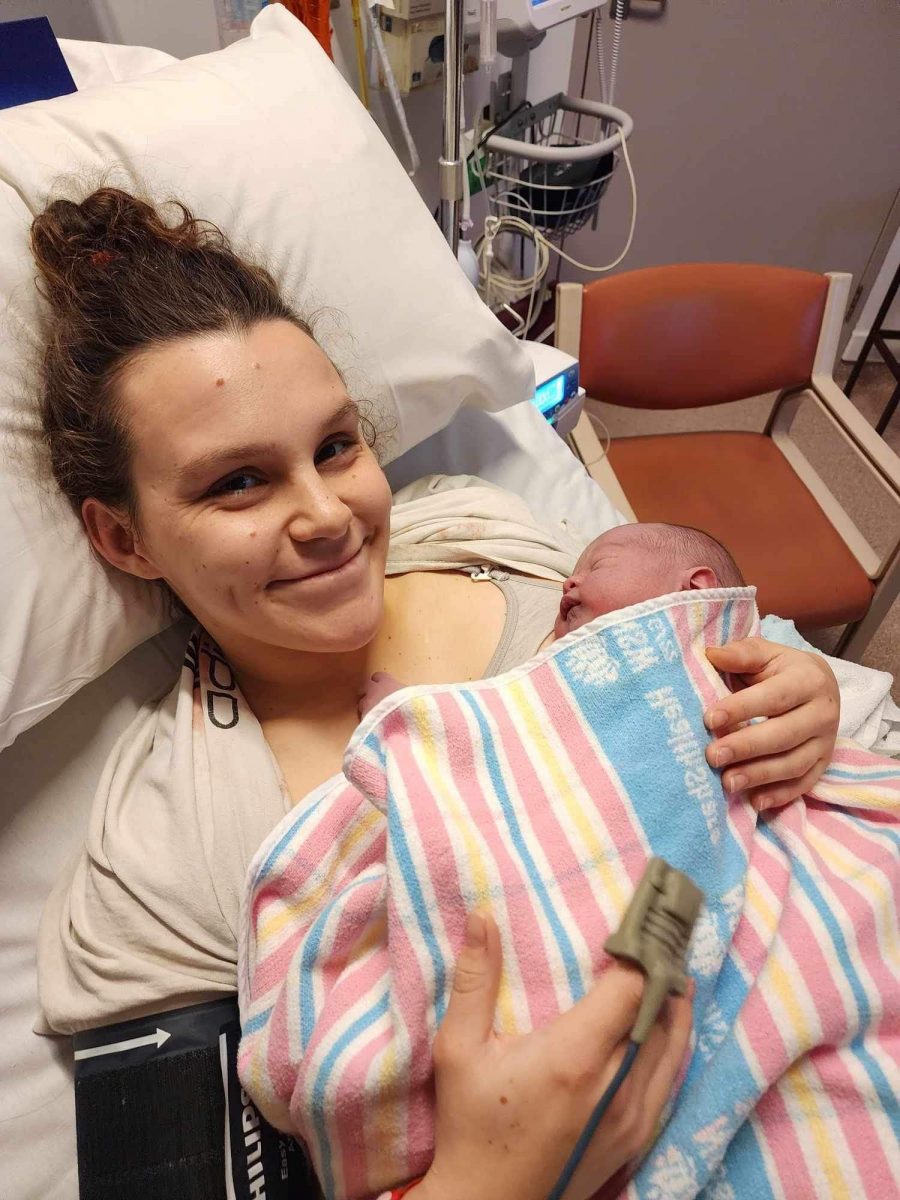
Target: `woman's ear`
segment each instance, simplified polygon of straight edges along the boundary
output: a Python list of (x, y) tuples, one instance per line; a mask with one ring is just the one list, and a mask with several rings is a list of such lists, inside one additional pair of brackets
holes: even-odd
[(82, 505), (81, 515), (87, 534), (96, 552), (113, 566), (125, 572), (146, 580), (161, 579), (161, 574), (141, 551), (132, 523), (125, 515), (94, 498), (86, 498)]
[(711, 567), (702, 566), (688, 569), (685, 574), (685, 581), (681, 590), (710, 589), (720, 587), (719, 582), (715, 571)]

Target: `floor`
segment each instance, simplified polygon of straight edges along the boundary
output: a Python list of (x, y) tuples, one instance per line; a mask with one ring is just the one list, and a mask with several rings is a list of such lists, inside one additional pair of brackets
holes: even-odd
[[(798, 444), (876, 550), (886, 550), (900, 529), (900, 507), (883, 494), (822, 417), (804, 410), (798, 416), (793, 430)], [(762, 430), (771, 405), (771, 398), (761, 398), (692, 412), (666, 412), (619, 409), (592, 401), (587, 404), (593, 416), (604, 424), (612, 437), (683, 430), (718, 429)], [(900, 601), (898, 597), (861, 659), (867, 665), (895, 675), (893, 698), (900, 704)], [(865, 366), (852, 394), (852, 401), (873, 427), (890, 397), (894, 384), (890, 371), (880, 363)], [(809, 640), (827, 652), (834, 646), (841, 629), (803, 631)], [(900, 409), (884, 433), (885, 441), (900, 455)], [(850, 365), (839, 364), (834, 376), (841, 386), (846, 380)]]

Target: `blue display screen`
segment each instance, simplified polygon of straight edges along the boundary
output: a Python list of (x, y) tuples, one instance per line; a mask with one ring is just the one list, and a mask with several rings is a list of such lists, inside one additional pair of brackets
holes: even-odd
[(549, 380), (537, 388), (534, 398), (534, 402), (543, 414), (557, 405), (565, 398), (565, 375), (561, 374)]

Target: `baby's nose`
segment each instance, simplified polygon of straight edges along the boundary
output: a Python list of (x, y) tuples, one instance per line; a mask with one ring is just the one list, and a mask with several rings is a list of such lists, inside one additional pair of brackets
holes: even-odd
[(565, 580), (563, 586), (563, 591), (565, 595), (572, 590), (576, 585), (576, 577), (571, 576)]

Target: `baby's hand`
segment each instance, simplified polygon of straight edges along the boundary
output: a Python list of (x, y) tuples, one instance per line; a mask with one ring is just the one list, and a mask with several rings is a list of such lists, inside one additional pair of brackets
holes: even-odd
[(360, 720), (383, 699), (404, 686), (401, 682), (387, 672), (375, 672), (361, 691), (358, 709)]

